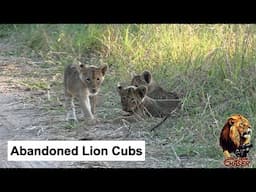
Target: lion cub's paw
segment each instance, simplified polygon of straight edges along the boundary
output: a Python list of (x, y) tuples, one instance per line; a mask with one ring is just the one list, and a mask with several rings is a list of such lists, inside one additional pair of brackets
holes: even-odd
[(76, 118), (66, 118), (65, 120), (66, 122), (74, 124), (74, 123), (78, 123), (78, 119)]
[(84, 122), (89, 125), (94, 125), (102, 122), (103, 120), (100, 118), (95, 118), (93, 119), (88, 119)]

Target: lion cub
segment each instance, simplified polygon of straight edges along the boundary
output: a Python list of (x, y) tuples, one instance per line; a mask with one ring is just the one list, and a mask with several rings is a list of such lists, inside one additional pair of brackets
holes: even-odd
[(173, 110), (180, 106), (180, 100), (176, 99), (172, 99), (158, 100), (152, 98), (147, 95), (147, 87), (146, 87), (142, 85), (138, 87), (133, 86), (129, 86), (124, 88), (120, 85), (119, 84), (117, 88), (119, 94), (121, 98), (121, 101), (122, 109), (130, 114), (130, 116), (126, 116), (122, 119), (133, 121), (134, 119), (150, 117), (163, 117), (167, 115)]
[(138, 87), (138, 86), (142, 85), (146, 86), (148, 90), (147, 93), (148, 96), (155, 99), (179, 99), (177, 93), (173, 92), (169, 92), (165, 90), (153, 79), (152, 74), (148, 71), (146, 70), (141, 73), (143, 74), (137, 75), (133, 75), (132, 82), (131, 80), (131, 85)]
[[(89, 115), (89, 117), (92, 121), (94, 119), (94, 115), (96, 103), (96, 98), (95, 98), (99, 91), (102, 83), (104, 81), (104, 77), (108, 68), (106, 64), (99, 67), (93, 66), (87, 66), (83, 64), (78, 65), (72, 64), (66, 67), (64, 74), (64, 88), (66, 105), (67, 111), (68, 109), (66, 120), (74, 119), (73, 120), (77, 121), (74, 103), (73, 102), (74, 98), (80, 99), (79, 100), (82, 110), (85, 117)], [(92, 107), (90, 106), (92, 102)]]

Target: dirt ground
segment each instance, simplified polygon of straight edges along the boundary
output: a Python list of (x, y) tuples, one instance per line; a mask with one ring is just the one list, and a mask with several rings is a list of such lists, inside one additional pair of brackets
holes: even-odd
[[(177, 156), (174, 145), (165, 138), (156, 137), (149, 131), (149, 127), (125, 124), (119, 125), (114, 125), (107, 123), (98, 123), (95, 125), (86, 125), (83, 121), (73, 127), (68, 124), (65, 120), (65, 112), (63, 109), (63, 97), (60, 84), (58, 92), (53, 89), (49, 92), (44, 89), (35, 89), (31, 88), (22, 82), (37, 80), (35, 81), (47, 81), (49, 69), (39, 66), (43, 61), (22, 56), (18, 57), (9, 54), (16, 50), (16, 45), (7, 41), (3, 41), (0, 45), (0, 126), (0, 168), (171, 168), (194, 167), (208, 167), (212, 164), (222, 164), (221, 160), (209, 159), (197, 159), (194, 161), (192, 157), (183, 156)], [(57, 162), (42, 161), (11, 162), (7, 160), (7, 142), (11, 140), (78, 140), (82, 138), (92, 140), (145, 140), (146, 144), (146, 160), (139, 162), (71, 162), (67, 162), (63, 161)], [(103, 105), (98, 107), (97, 112), (103, 117), (106, 110), (112, 110)], [(60, 73), (57, 80), (63, 80)], [(54, 99), (50, 101), (49, 94)]]

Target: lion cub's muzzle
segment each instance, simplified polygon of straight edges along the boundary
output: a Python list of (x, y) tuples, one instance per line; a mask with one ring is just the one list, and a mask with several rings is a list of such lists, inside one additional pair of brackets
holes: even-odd
[(132, 110), (128, 108), (124, 108), (123, 106), (123, 111), (125, 111), (129, 113), (133, 113), (133, 110)]
[(93, 88), (89, 90), (89, 94), (90, 96), (94, 96), (98, 94), (98, 89), (97, 88)]

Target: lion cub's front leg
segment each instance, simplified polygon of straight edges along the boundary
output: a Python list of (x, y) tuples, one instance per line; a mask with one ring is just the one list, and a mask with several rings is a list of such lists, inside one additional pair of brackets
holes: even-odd
[(68, 110), (67, 113), (66, 117), (66, 121), (73, 120), (77, 122), (78, 121), (76, 116), (76, 112), (74, 102), (74, 97), (67, 94), (65, 96), (65, 105)]
[(92, 114), (95, 114), (96, 106), (96, 96), (94, 95), (95, 96), (90, 96), (90, 98), (91, 110)]
[(90, 100), (88, 95), (84, 95), (80, 94), (80, 99), (79, 97), (80, 102), (80, 106), (81, 106), (85, 119), (89, 114), (90, 120), (94, 120), (94, 115), (92, 113)]

